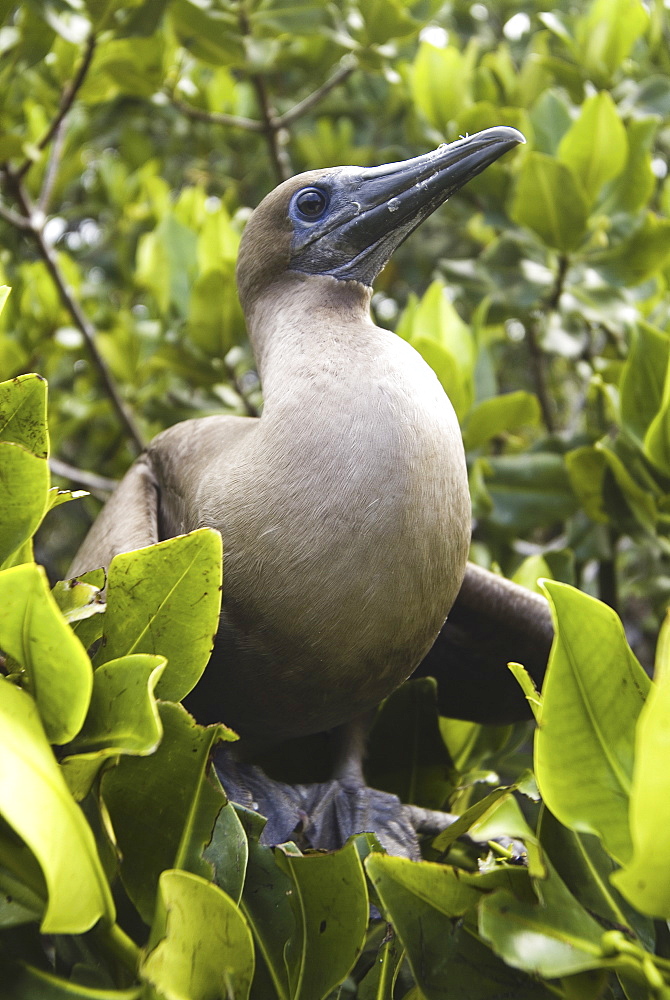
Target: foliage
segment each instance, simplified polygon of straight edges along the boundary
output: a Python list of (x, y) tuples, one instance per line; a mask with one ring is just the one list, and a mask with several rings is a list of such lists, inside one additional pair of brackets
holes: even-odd
[[(617, 607), (645, 665), (668, 597), (670, 459), (669, 184), (665, 174), (670, 108), (667, 13), (661, 1), (593, 0), (585, 6), (441, 3), (437, 0), (147, 2), (3, 3), (0, 33), (0, 282), (13, 286), (0, 320), (0, 644), (5, 655), (0, 686), (0, 998), (119, 997), (397, 998), (670, 997), (668, 786), (668, 631), (661, 631), (651, 683), (627, 643), (617, 616), (571, 583)], [(472, 557), (532, 585), (543, 575), (558, 636), (542, 695), (515, 669), (538, 713), (533, 761), (541, 804), (523, 770), (522, 734), (436, 718), (430, 681), (413, 681), (416, 727), (407, 726), (403, 759), (394, 745), (394, 773), (373, 773), (393, 735), (379, 725), (370, 751), (371, 780), (411, 790), (418, 805), (448, 804), (464, 814), (456, 827), (425, 843), (422, 864), (387, 857), (363, 835), (334, 855), (303, 855), (292, 845), (271, 849), (259, 843), (261, 820), (228, 804), (209, 759), (226, 726), (198, 727), (179, 704), (205, 667), (219, 606), (220, 541), (207, 530), (169, 541), (112, 565), (106, 605), (100, 576), (50, 590), (45, 572), (61, 577), (97, 502), (50, 488), (45, 380), (50, 380), (49, 424), (55, 471), (101, 495), (122, 472), (143, 441), (177, 419), (214, 412), (256, 413), (260, 397), (234, 287), (234, 261), (247, 212), (280, 178), (309, 167), (396, 160), (495, 123), (521, 127), (529, 142), (471, 183), (400, 249), (375, 285), (375, 318), (409, 340), (432, 364), (455, 403), (467, 445), (475, 523)], [(439, 754), (416, 753), (428, 717), (443, 739)], [(494, 843), (506, 835), (524, 843), (527, 867)], [(184, 602), (200, 587), (199, 617)], [(195, 559), (208, 577), (188, 576)], [(369, 900), (383, 918), (367, 921)]]

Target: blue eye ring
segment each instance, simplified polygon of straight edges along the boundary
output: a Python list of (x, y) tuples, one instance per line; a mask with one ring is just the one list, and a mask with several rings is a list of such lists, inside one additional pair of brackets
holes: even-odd
[(297, 192), (294, 199), (294, 206), (296, 211), (301, 218), (307, 221), (315, 221), (320, 218), (324, 214), (328, 207), (328, 196), (322, 189), (314, 187), (307, 187)]

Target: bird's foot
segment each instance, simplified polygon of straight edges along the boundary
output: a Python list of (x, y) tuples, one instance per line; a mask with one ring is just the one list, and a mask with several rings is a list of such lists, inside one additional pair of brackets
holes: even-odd
[(228, 796), (233, 802), (256, 811), (266, 817), (267, 823), (261, 836), (261, 843), (273, 845), (294, 839), (300, 846), (318, 849), (333, 850), (342, 846), (352, 834), (372, 831), (389, 854), (420, 860), (418, 833), (438, 833), (457, 818), (451, 814), (404, 805), (396, 795), (370, 788), (357, 782), (338, 779), (317, 783), (291, 785), (271, 779), (258, 766), (237, 762), (225, 751), (214, 758), (217, 771)]

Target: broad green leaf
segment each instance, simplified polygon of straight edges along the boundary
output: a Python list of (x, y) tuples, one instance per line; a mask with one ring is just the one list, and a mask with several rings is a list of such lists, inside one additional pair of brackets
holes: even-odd
[(248, 837), (248, 861), (240, 905), (252, 929), (258, 958), (256, 970), (257, 979), (264, 977), (269, 997), (273, 989), (280, 1000), (292, 1000), (290, 989), (288, 969), (284, 957), (288, 941), (296, 932), (296, 920), (290, 900), (293, 890), (292, 878), (277, 864), (280, 853), (258, 842), (265, 822), (259, 815), (236, 805), (236, 811)]
[(6, 285), (0, 285), (0, 315), (3, 310), (8, 298), (11, 291), (11, 287)]
[(35, 456), (44, 459), (48, 458), (49, 448), (49, 440), (46, 422), (47, 383), (40, 375), (28, 374), (0, 383), (0, 441), (10, 441), (21, 446)]
[(557, 978), (606, 965), (600, 945), (603, 927), (582, 908), (553, 869), (549, 865), (547, 878), (534, 880), (540, 900), (519, 899), (509, 888), (495, 892), (482, 901), (479, 913), (479, 931), (496, 953), (509, 965), (546, 978)]
[[(606, 439), (596, 442), (594, 448), (599, 454), (603, 455), (622, 496), (636, 521), (650, 534), (654, 534), (657, 520), (657, 509), (655, 497), (659, 497), (659, 489), (648, 472), (644, 458), (636, 447), (628, 442), (624, 436), (620, 436), (611, 447)], [(607, 499), (608, 504), (612, 503), (611, 491)]]
[(105, 609), (105, 604), (99, 587), (93, 586), (78, 579), (58, 581), (53, 588), (52, 593), (62, 615), (68, 623), (72, 623), (87, 619), (94, 615), (104, 613)]
[(466, 106), (472, 101), (471, 93), (476, 55), (476, 44), (470, 44), (462, 54), (455, 46), (438, 48), (425, 41), (420, 44), (412, 69), (411, 84), (414, 103), (434, 128), (444, 133), (450, 121)]
[(628, 144), (628, 158), (623, 171), (607, 186), (605, 199), (599, 207), (601, 211), (610, 215), (620, 212), (635, 213), (647, 205), (657, 183), (652, 168), (652, 148), (659, 126), (658, 117), (629, 120), (626, 124)]
[(83, 815), (71, 797), (48, 743), (35, 704), (30, 696), (0, 677), (0, 753), (3, 763), (0, 779), (0, 814), (30, 848), (40, 865), (48, 891), (47, 907), (42, 923), (42, 933), (67, 934), (84, 933), (101, 918), (110, 921), (114, 920), (114, 907), (110, 890), (99, 860), (93, 835)]
[(588, 214), (588, 204), (580, 182), (574, 171), (566, 164), (540, 153), (529, 152), (522, 163), (511, 208), (511, 214), (514, 221), (533, 230), (546, 245), (566, 253), (576, 249), (585, 237)]
[(210, 355), (223, 357), (239, 339), (244, 327), (241, 309), (237, 298), (233, 268), (226, 271), (219, 269), (211, 269), (197, 278), (193, 285), (189, 303), (187, 330), (189, 338), (204, 351)]
[(148, 755), (156, 749), (162, 736), (162, 727), (153, 692), (166, 663), (165, 658), (148, 654), (131, 654), (103, 665), (95, 671), (90, 705), (82, 728), (67, 749), (69, 754), (62, 761), (65, 778), (75, 798), (79, 801), (88, 793), (92, 782), (104, 762), (117, 754)]
[(463, 417), (471, 407), (474, 396), (474, 381), (475, 349), (471, 329), (463, 322), (448, 298), (443, 281), (435, 280), (429, 287), (420, 301), (410, 303), (406, 319), (401, 316), (397, 331), (417, 350), (436, 373), (459, 417)]
[(634, 286), (646, 281), (658, 273), (667, 265), (670, 254), (670, 219), (660, 218), (651, 212), (647, 212), (641, 225), (629, 236), (609, 249), (592, 255), (593, 262), (603, 273), (611, 283)]
[(536, 151), (550, 155), (556, 154), (561, 139), (572, 123), (570, 112), (570, 106), (563, 92), (555, 89), (549, 89), (543, 91), (531, 110), (530, 119), (532, 125), (534, 140), (533, 144)]
[(42, 567), (31, 563), (11, 568), (0, 573), (0, 646), (24, 668), (29, 687), (38, 707), (47, 736), (52, 743), (63, 744), (72, 739), (82, 726), (89, 704), (93, 681), (91, 663), (82, 645), (65, 621), (50, 591), (45, 571)]
[(463, 429), (464, 444), (467, 450), (479, 448), (492, 439), (518, 430), (525, 425), (538, 426), (540, 419), (540, 409), (537, 397), (533, 394), (520, 390), (483, 400), (471, 409), (466, 418)]
[(289, 897), (295, 920), (295, 930), (284, 949), (292, 1000), (323, 1000), (349, 973), (362, 949), (365, 940), (369, 907), (364, 873), (355, 843), (351, 842), (340, 850), (329, 854), (312, 854), (304, 857), (291, 855), (277, 848), (275, 854), (278, 865), (291, 879), (294, 887)]
[(49, 486), (49, 471), (46, 459), (36, 456), (19, 445), (9, 441), (0, 441), (0, 567), (11, 559), (15, 553), (28, 543), (44, 516)]
[(628, 143), (625, 129), (610, 95), (604, 91), (586, 99), (581, 108), (579, 117), (561, 139), (558, 150), (558, 159), (573, 169), (592, 205), (605, 183), (615, 177), (623, 170), (628, 154)]
[(254, 948), (250, 929), (242, 913), (231, 899), (220, 889), (199, 876), (181, 871), (164, 871), (160, 876), (157, 908), (146, 953), (140, 967), (140, 979), (154, 987), (156, 998), (194, 1000), (222, 1000), (229, 997), (239, 1000), (247, 1000), (254, 973)]
[(190, 0), (175, 0), (170, 5), (170, 13), (172, 25), (181, 44), (197, 58), (213, 65), (234, 65), (243, 61), (244, 48), (238, 21), (233, 14), (214, 7), (203, 8)]
[(372, 787), (395, 794), (404, 802), (437, 809), (441, 808), (455, 786), (456, 778), (452, 763), (440, 734), (437, 704), (437, 685), (433, 678), (420, 678), (407, 681), (385, 701), (378, 711), (370, 737), (366, 757), (366, 775)]
[(81, 499), (89, 495), (87, 491), (81, 490), (63, 490), (56, 487), (51, 487), (48, 492), (47, 499), (47, 512), (65, 503), (75, 500)]
[(137, 264), (135, 277), (138, 284), (151, 290), (162, 313), (167, 315), (173, 306), (183, 318), (187, 313), (190, 293), (196, 272), (196, 237), (192, 230), (182, 225), (173, 216), (165, 216), (154, 231), (141, 235), (137, 248)]
[(565, 456), (565, 463), (572, 488), (586, 514), (595, 522), (608, 523), (609, 517), (605, 508), (604, 479), (608, 466), (607, 458), (603, 452), (590, 445), (585, 445), (568, 452)]
[(368, 0), (361, 8), (361, 13), (364, 17), (366, 34), (370, 43), (374, 45), (383, 45), (393, 38), (406, 36), (419, 28), (420, 24), (411, 17), (407, 9), (408, 5), (399, 0)]
[(543, 586), (551, 602), (556, 635), (542, 691), (542, 712), (535, 738), (535, 771), (541, 794), (547, 806), (564, 825), (579, 832), (598, 834), (611, 855), (620, 862), (628, 861), (632, 850), (628, 825), (628, 802), (631, 790), (635, 728), (650, 682), (627, 643), (620, 620), (609, 607), (567, 585), (547, 580)]
[(582, 906), (604, 926), (618, 926), (632, 941), (636, 936), (649, 951), (654, 949), (655, 934), (653, 922), (633, 909), (610, 883), (610, 876), (619, 868), (606, 852), (596, 836), (573, 832), (561, 824), (544, 805), (538, 823), (538, 833), (543, 849), (566, 886)]
[(633, 331), (629, 353), (621, 376), (620, 392), (621, 417), (625, 427), (641, 445), (648, 428), (662, 407), (665, 381), (670, 359), (670, 339), (666, 333), (641, 320)]
[(382, 902), (385, 918), (391, 922), (405, 949), (410, 966), (422, 993), (429, 1000), (460, 1000), (469, 995), (488, 997), (491, 979), (499, 991), (506, 991), (517, 1000), (538, 1000), (545, 997), (544, 991), (535, 992), (535, 987), (525, 977), (505, 968), (482, 944), (474, 939), (471, 923), (476, 907), (486, 893), (502, 886), (508, 886), (525, 898), (530, 892), (527, 872), (522, 869), (500, 869), (482, 876), (446, 866), (374, 854), (366, 859), (366, 870)]
[[(199, 727), (180, 705), (161, 703), (159, 708), (164, 737), (155, 753), (147, 757), (122, 756), (117, 765), (102, 776), (102, 796), (109, 813), (121, 856), (121, 877), (129, 895), (145, 922), (151, 924), (159, 874), (167, 868), (181, 868), (210, 879), (215, 875), (213, 865), (204, 860), (203, 853), (212, 840), (216, 820), (222, 809), (230, 809), (212, 766), (210, 757), (215, 743), (230, 736), (224, 726)], [(244, 872), (244, 864), (234, 859), (235, 871), (216, 873), (218, 885), (232, 885), (234, 894)]]
[(488, 496), (493, 502), (493, 509), (490, 515), (492, 523), (509, 533), (524, 536), (534, 528), (543, 525), (550, 525), (569, 516), (577, 509), (577, 502), (569, 482), (562, 456), (551, 452), (537, 451), (514, 455), (491, 456), (484, 459), (482, 464)]
[(158, 685), (157, 697), (177, 702), (189, 693), (200, 678), (209, 660), (218, 626), (221, 597), (221, 535), (212, 529), (204, 528), (131, 552), (119, 554), (113, 559), (109, 569), (103, 644), (95, 663), (102, 663), (130, 653), (145, 652), (168, 656), (168, 666)]
[(588, 72), (593, 73), (598, 81), (608, 80), (615, 72), (620, 70), (623, 62), (637, 39), (647, 27), (649, 16), (641, 0), (596, 0), (590, 6), (587, 13), (577, 20), (578, 61)]
[(389, 929), (379, 949), (374, 965), (359, 985), (357, 1000), (393, 1000), (394, 989), (399, 971), (405, 958), (405, 953), (395, 933)]
[[(666, 662), (657, 674), (661, 678), (652, 685), (638, 720), (635, 744), (635, 758), (630, 799), (630, 821), (633, 855), (626, 867), (612, 875), (612, 882), (635, 907), (643, 913), (664, 920), (670, 919), (670, 843), (666, 834), (670, 820), (670, 729), (668, 722), (670, 715), (670, 682)], [(664, 625), (664, 647), (667, 643), (668, 624)]]
[[(666, 476), (670, 474), (670, 346), (667, 342), (655, 345), (657, 349), (654, 356), (657, 360), (661, 360), (660, 354), (664, 349), (669, 352), (664, 371), (665, 375), (661, 396), (657, 409), (646, 430), (643, 443), (645, 454)], [(651, 402), (658, 400), (658, 393), (653, 391), (658, 389), (658, 380), (663, 369), (656, 371), (656, 376), (650, 388)]]

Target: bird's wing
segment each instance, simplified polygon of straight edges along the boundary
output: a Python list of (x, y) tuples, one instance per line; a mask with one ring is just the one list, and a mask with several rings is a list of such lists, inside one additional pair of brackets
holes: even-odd
[(549, 606), (543, 597), (469, 562), (462, 587), (448, 618), (431, 650), (421, 663), (415, 676), (432, 676), (437, 679), (439, 707), (443, 715), (484, 723), (503, 724), (530, 718), (531, 712), (520, 687), (507, 667), (509, 661), (523, 663), (539, 688), (543, 679), (554, 635)]
[(158, 486), (149, 457), (143, 454), (129, 470), (97, 518), (76, 555), (68, 572), (69, 577), (77, 576), (96, 568), (103, 567), (107, 568), (113, 557), (119, 553), (150, 545), (158, 541)]

